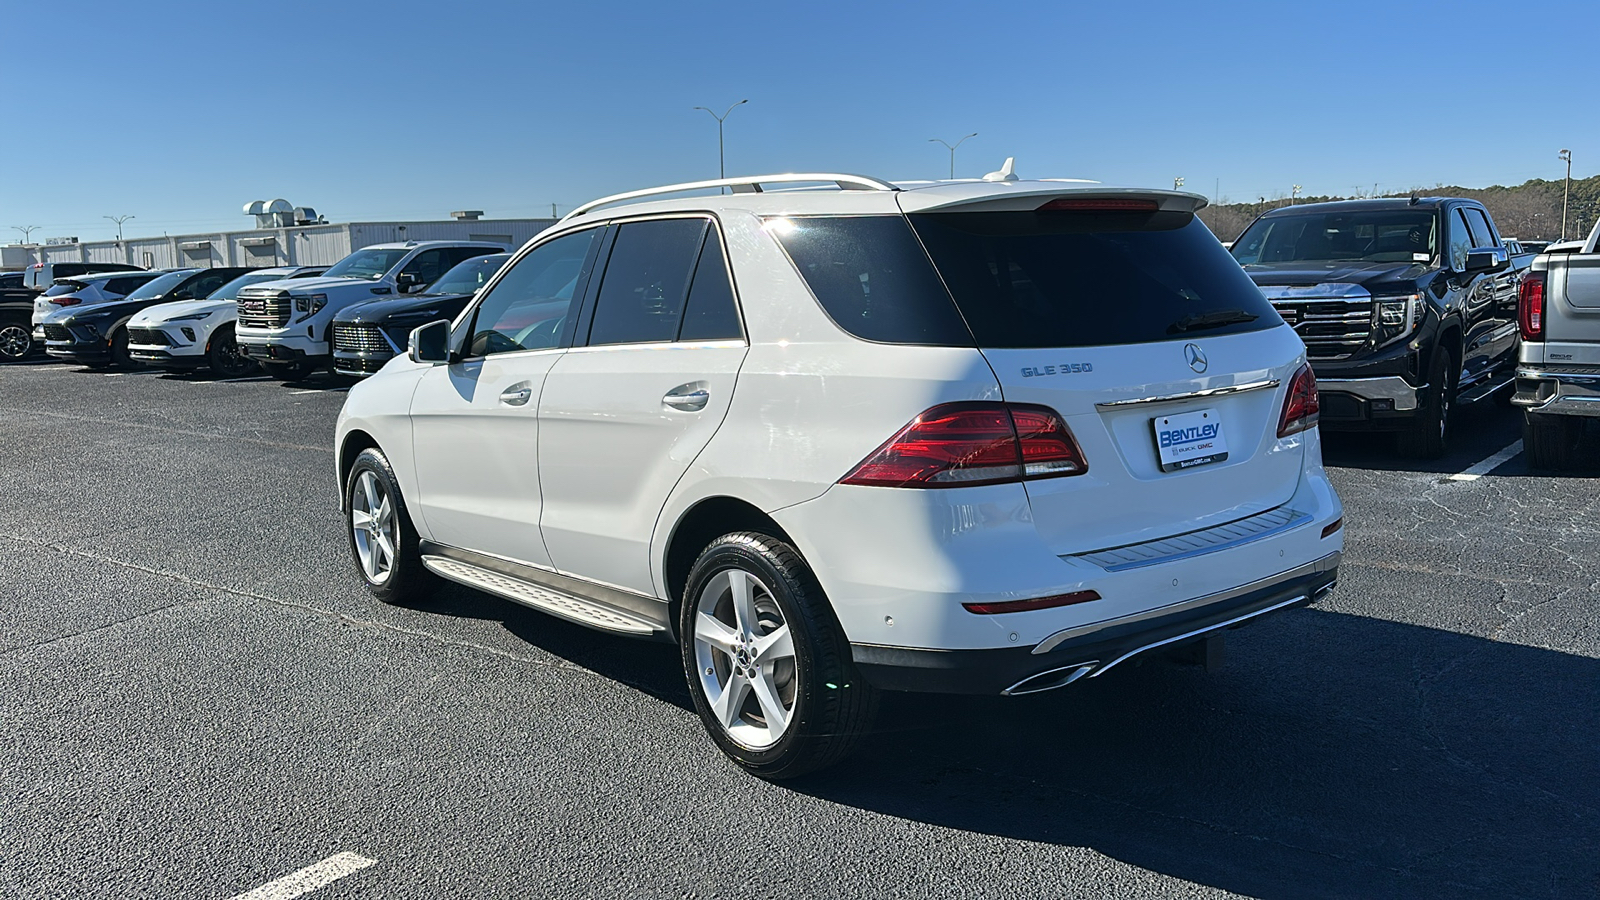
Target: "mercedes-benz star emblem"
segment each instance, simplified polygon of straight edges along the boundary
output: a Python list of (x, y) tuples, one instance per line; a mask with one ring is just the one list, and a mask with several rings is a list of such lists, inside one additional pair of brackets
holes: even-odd
[(1187, 343), (1184, 349), (1185, 358), (1190, 368), (1197, 373), (1204, 373), (1208, 367), (1208, 361), (1206, 356), (1199, 346), (1193, 343)]

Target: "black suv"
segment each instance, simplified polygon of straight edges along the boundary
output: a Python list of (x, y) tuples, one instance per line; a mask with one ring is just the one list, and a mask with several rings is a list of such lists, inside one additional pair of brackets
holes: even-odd
[(369, 301), (349, 307), (335, 315), (331, 326), (335, 373), (346, 376), (364, 377), (379, 370), (392, 357), (405, 350), (410, 331), (418, 326), (442, 319), (454, 319), (471, 300), (473, 296), (512, 256), (508, 252), (468, 258), (454, 266), (421, 293), (394, 299)]
[(69, 307), (49, 316), (43, 323), (47, 354), (97, 368), (113, 365), (128, 366), (133, 363), (128, 350), (127, 322), (137, 312), (160, 303), (207, 297), (230, 280), (251, 271), (255, 267), (220, 267), (204, 269), (179, 269), (167, 272), (139, 287), (122, 299), (88, 306), (75, 310)]

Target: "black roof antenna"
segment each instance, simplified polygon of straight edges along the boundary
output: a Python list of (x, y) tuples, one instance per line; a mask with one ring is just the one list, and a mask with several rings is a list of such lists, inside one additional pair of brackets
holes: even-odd
[(1414, 190), (1410, 196), (1409, 205), (1417, 205), (1419, 201), (1418, 195)]

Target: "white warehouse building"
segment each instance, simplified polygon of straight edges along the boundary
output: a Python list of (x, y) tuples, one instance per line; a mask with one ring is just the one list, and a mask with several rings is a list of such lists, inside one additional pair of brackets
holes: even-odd
[[(0, 246), (0, 268), (14, 270), (45, 262), (91, 262), (124, 263), (151, 269), (179, 267), (328, 265), (365, 246), (391, 242), (442, 240), (476, 240), (498, 242), (512, 251), (554, 223), (556, 219), (482, 219), (473, 211), (453, 213), (451, 220), (330, 224), (319, 222), (313, 214), (300, 219), (298, 209), (294, 217), (282, 216), (274, 220), (271, 213), (257, 214), (258, 228), (242, 231), (137, 238), (79, 243), (75, 241)], [(292, 224), (298, 218), (308, 224)]]

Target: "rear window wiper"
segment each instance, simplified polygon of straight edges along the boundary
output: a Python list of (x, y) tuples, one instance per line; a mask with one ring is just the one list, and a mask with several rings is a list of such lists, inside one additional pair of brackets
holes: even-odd
[(1186, 316), (1169, 325), (1167, 330), (1169, 334), (1220, 327), (1226, 325), (1251, 322), (1259, 317), (1242, 309), (1227, 309), (1206, 313)]

